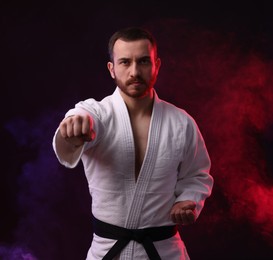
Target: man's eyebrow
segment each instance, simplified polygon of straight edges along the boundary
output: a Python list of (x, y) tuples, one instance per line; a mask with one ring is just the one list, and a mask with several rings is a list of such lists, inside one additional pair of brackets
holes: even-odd
[(151, 56), (149, 55), (145, 55), (147, 56), (143, 56), (140, 58), (151, 58)]
[(125, 61), (129, 60), (129, 58), (123, 57), (120, 58), (116, 61)]
[[(142, 56), (138, 58), (137, 57), (137, 61), (142, 60), (151, 60), (151, 56), (147, 55), (146, 56)], [(118, 61), (118, 62), (131, 60), (131, 58), (122, 57), (116, 60)]]

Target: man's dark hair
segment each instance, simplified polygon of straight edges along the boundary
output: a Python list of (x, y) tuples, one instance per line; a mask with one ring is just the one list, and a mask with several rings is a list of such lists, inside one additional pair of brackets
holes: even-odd
[(156, 40), (152, 34), (146, 29), (139, 27), (129, 27), (122, 29), (114, 33), (111, 37), (108, 44), (108, 50), (109, 56), (111, 61), (113, 61), (113, 48), (115, 43), (118, 39), (129, 42), (132, 41), (134, 41), (142, 39), (148, 39), (151, 43), (155, 51), (155, 57), (157, 57), (157, 44)]

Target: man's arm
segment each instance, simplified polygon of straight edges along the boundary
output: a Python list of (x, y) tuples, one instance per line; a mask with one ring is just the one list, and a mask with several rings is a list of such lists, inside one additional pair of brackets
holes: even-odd
[(55, 137), (54, 135), (53, 145), (55, 152), (62, 161), (70, 163), (74, 166), (73, 162), (78, 159), (81, 153), (84, 143), (94, 140), (96, 135), (94, 129), (94, 125), (92, 117), (86, 114), (84, 115), (73, 115), (66, 118), (60, 123), (59, 127), (56, 132)]

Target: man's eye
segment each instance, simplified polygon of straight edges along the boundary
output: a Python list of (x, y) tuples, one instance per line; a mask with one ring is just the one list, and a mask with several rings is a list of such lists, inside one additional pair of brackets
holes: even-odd
[(125, 60), (124, 60), (120, 62), (120, 64), (127, 65), (129, 64), (129, 61)]
[(140, 63), (145, 65), (146, 64), (150, 64), (150, 60), (148, 59), (143, 59), (145, 60), (141, 60)]

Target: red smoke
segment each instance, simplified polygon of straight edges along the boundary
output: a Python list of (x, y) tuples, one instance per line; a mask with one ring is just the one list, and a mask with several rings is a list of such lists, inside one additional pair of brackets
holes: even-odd
[[(212, 174), (215, 179), (215, 190), (220, 190), (228, 204), (228, 212), (224, 213), (225, 217), (237, 222), (246, 221), (266, 239), (273, 247), (273, 175), (267, 158), (272, 158), (272, 154), (267, 155), (264, 145), (273, 140), (273, 132), (267, 141), (266, 133), (273, 125), (273, 63), (262, 57), (262, 53), (249, 46), (244, 48), (233, 33), (216, 33), (190, 27), (184, 22), (172, 20), (160, 25), (159, 40), (162, 61), (162, 65), (157, 88), (161, 95), (169, 97), (171, 101), (184, 108), (195, 117), (205, 138), (212, 161)], [(207, 211), (215, 216), (210, 219), (217, 222), (223, 217), (222, 204), (215, 201), (217, 211)], [(163, 41), (167, 34), (168, 41)], [(211, 223), (211, 227), (218, 223)]]
[(213, 133), (213, 138), (219, 141), (210, 148), (212, 155), (214, 166), (214, 175), (216, 179), (216, 185), (220, 185), (225, 195), (230, 203), (230, 216), (235, 219), (246, 219), (263, 234), (265, 234), (269, 242), (273, 244), (273, 238), (272, 234), (273, 230), (273, 194), (272, 177), (268, 176), (268, 169), (264, 153), (258, 138), (272, 123), (273, 108), (272, 79), (272, 64), (267, 64), (255, 55), (250, 55), (246, 57), (241, 57), (241, 64), (230, 78), (225, 78), (225, 82), (220, 87), (219, 95), (214, 100), (209, 102), (210, 114), (210, 123), (206, 127), (209, 132)]

